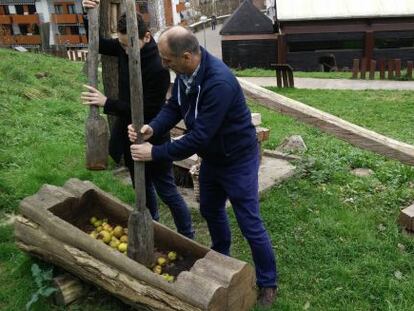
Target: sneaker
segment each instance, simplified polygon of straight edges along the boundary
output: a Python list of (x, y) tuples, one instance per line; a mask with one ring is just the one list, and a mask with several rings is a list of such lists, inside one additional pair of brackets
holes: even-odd
[(277, 288), (268, 287), (264, 287), (259, 289), (259, 293), (257, 301), (258, 306), (262, 308), (263, 309), (269, 309), (275, 301), (277, 296)]

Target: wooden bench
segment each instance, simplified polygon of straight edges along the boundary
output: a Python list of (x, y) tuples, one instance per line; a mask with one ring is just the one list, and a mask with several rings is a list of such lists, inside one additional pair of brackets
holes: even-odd
[(271, 64), (271, 66), (275, 68), (276, 72), (277, 87), (282, 88), (282, 87), (289, 88), (294, 88), (294, 84), (293, 69), (289, 64)]

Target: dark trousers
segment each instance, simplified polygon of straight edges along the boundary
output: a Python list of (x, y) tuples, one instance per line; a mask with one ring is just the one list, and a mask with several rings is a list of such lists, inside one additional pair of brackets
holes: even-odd
[(256, 270), (257, 285), (260, 287), (273, 287), (277, 286), (277, 276), (275, 255), (273, 251), (270, 239), (263, 224), (259, 210), (258, 187), (258, 176), (259, 158), (257, 150), (253, 155), (249, 155), (247, 159), (238, 163), (227, 166), (217, 166), (202, 162), (200, 170), (199, 180), (200, 184), (200, 212), (207, 222), (212, 242), (212, 249), (226, 255), (230, 255), (231, 234), (226, 211), (225, 206), (226, 199), (229, 198), (234, 210), (237, 221), (243, 235), (249, 243)]
[[(185, 201), (179, 193), (175, 184), (172, 167), (172, 162), (161, 162), (146, 162), (145, 167), (146, 204), (154, 221), (159, 221), (157, 194), (170, 210), (176, 227), (179, 233), (191, 239), (194, 239), (194, 231), (192, 225), (191, 215)], [(134, 185), (134, 162), (129, 152), (125, 151), (124, 156), (125, 163), (129, 170)]]

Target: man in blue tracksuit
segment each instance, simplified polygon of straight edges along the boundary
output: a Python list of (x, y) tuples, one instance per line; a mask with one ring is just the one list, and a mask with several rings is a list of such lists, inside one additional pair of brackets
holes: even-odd
[[(256, 269), (257, 283), (259, 287), (259, 304), (265, 307), (270, 307), (276, 296), (277, 278), (275, 257), (269, 237), (265, 229), (259, 212), (258, 185), (259, 152), (255, 129), (251, 120), (251, 114), (246, 104), (242, 90), (237, 80), (224, 63), (199, 47), (198, 41), (192, 33), (183, 27), (175, 26), (163, 32), (159, 38), (158, 48), (163, 64), (177, 73), (173, 89), (172, 96), (160, 112), (148, 125), (144, 125), (140, 131), (146, 140), (166, 133), (178, 122), (183, 119), (189, 132), (181, 139), (159, 145), (147, 143), (131, 146), (132, 159), (139, 161), (182, 160), (196, 153), (202, 158), (199, 178), (200, 186), (200, 212), (207, 222), (212, 241), (212, 249), (224, 254), (230, 255), (231, 235), (224, 203), (228, 197), (232, 204), (240, 229), (250, 245)], [(131, 124), (129, 130), (130, 139), (134, 141), (137, 135)]]

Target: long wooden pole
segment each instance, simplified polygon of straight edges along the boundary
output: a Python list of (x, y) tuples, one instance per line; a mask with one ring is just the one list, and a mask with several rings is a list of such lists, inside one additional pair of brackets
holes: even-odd
[[(145, 178), (145, 166), (144, 162), (135, 161), (134, 166), (134, 174), (136, 201), (135, 210), (131, 213), (128, 223), (129, 236), (128, 251), (128, 256), (132, 259), (144, 265), (149, 266), (154, 262), (154, 244), (153, 223), (149, 211), (146, 207)], [(130, 90), (131, 111), (133, 126), (138, 132), (144, 123), (143, 92), (141, 71), (140, 50), (138, 35), (138, 28), (135, 3), (135, 0), (126, 0), (128, 47)], [(144, 142), (143, 137), (139, 134), (135, 143), (140, 144)]]
[[(88, 117), (86, 121), (86, 167), (91, 170), (99, 170), (106, 169), (107, 165), (109, 137), (107, 121), (100, 115), (98, 106), (91, 105)], [(88, 56), (88, 81), (89, 85), (96, 88), (97, 84), (99, 37), (99, 23), (98, 8), (94, 8), (92, 9), (88, 9), (89, 29)]]

